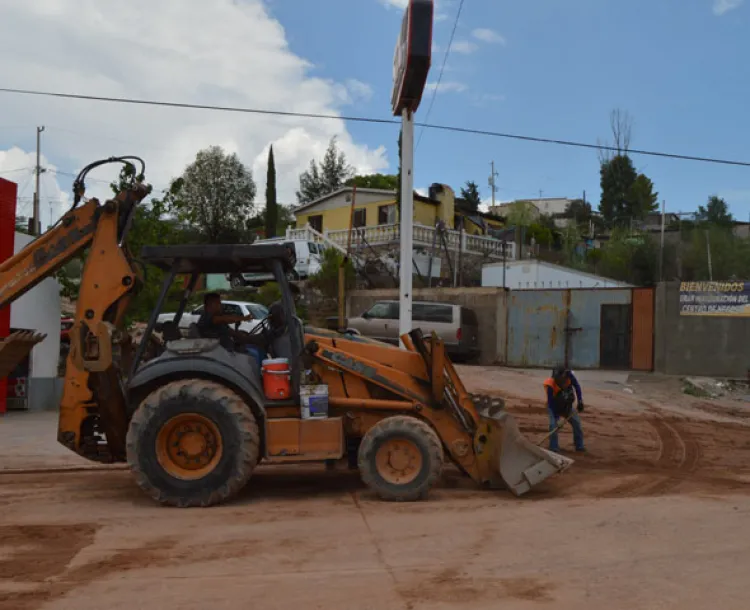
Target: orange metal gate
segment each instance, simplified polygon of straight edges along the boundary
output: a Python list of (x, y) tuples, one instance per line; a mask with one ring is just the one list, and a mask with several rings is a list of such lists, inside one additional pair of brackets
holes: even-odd
[(653, 371), (653, 348), (654, 326), (654, 288), (633, 288), (632, 293), (632, 309), (633, 313), (632, 330), (632, 370)]

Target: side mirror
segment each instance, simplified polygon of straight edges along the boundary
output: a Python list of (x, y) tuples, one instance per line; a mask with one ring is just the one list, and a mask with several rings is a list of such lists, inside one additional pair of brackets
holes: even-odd
[(235, 322), (234, 327), (237, 332), (240, 328), (240, 322), (238, 321), (239, 322)]
[(360, 316), (364, 319), (368, 319), (372, 316), (369, 314), (370, 313), (366, 311)]

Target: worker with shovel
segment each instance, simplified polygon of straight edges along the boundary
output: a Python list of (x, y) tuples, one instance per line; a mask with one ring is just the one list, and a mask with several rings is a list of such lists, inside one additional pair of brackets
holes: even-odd
[[(553, 368), (551, 377), (543, 382), (546, 389), (549, 420), (549, 450), (559, 452), (558, 432), (566, 421), (570, 422), (573, 429), (574, 442), (576, 451), (581, 452), (585, 451), (582, 427), (578, 413), (583, 412), (584, 406), (581, 387), (571, 370), (561, 366)], [(573, 409), (574, 397), (574, 392), (577, 399), (577, 411)], [(561, 417), (562, 421), (557, 423)]]

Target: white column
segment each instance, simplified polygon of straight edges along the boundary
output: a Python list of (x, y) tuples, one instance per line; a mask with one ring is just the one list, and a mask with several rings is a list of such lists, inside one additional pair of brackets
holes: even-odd
[(402, 112), (401, 182), (400, 252), (400, 302), (399, 335), (412, 331), (413, 240), (413, 182), (414, 130), (413, 115), (405, 108)]

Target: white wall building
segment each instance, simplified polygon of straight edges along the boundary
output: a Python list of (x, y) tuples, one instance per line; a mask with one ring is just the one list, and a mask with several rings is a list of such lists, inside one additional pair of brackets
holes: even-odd
[[(42, 409), (57, 408), (59, 401), (59, 394), (61, 386), (57, 378), (57, 374), (60, 345), (60, 332), (61, 302), (59, 285), (54, 278), (47, 278), (17, 300), (11, 304), (10, 325), (12, 330), (30, 330), (47, 335), (44, 341), (34, 347), (30, 355), (29, 366), (29, 375), (26, 392), (28, 409)], [(16, 231), (14, 243), (14, 254), (21, 250), (35, 238)]]
[[(590, 288), (613, 288), (630, 287), (631, 285), (600, 276), (537, 260), (508, 261), (505, 264), (505, 287), (514, 290), (541, 289)], [(482, 287), (503, 287), (503, 262), (482, 265)]]

